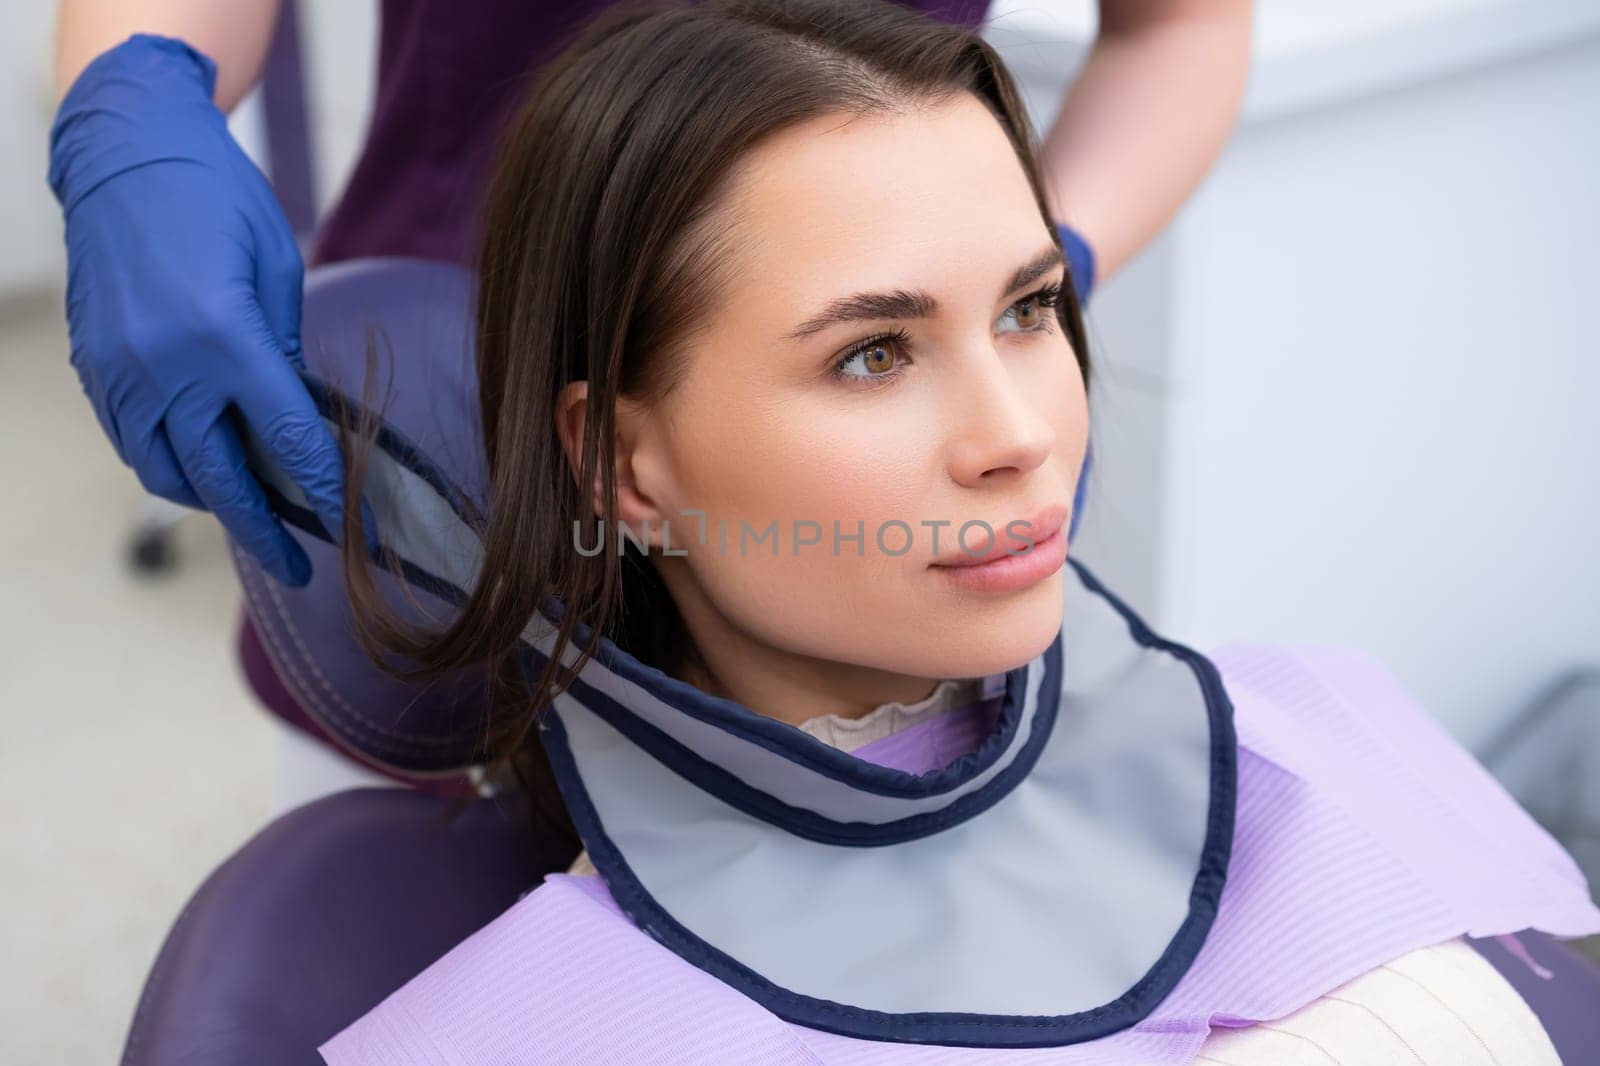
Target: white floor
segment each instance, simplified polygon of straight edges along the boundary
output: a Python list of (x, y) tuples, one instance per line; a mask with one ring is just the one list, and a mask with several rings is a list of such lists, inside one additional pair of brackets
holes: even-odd
[(123, 562), (126, 536), (146, 497), (102, 435), (71, 368), (59, 293), (0, 306), (0, 677), (0, 1063), (102, 1064), (115, 1062), (144, 977), (181, 905), (210, 871), (281, 810), (332, 789), (382, 781), (314, 747), (285, 740), (286, 730), (256, 705), (238, 673), (233, 648), (239, 597), (222, 535), (212, 519), (195, 514), (178, 525), (180, 567), (165, 579), (137, 579)]

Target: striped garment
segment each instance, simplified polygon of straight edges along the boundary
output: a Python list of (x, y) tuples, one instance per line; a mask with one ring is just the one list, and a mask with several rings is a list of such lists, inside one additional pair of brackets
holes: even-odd
[(1482, 955), (1459, 937), (1405, 954), (1349, 982), (1283, 1018), (1235, 1029), (1213, 1029), (1194, 1062), (1214, 1066), (1388, 1066), (1561, 1066), (1561, 1060), (1537, 1017), (1507, 980)]

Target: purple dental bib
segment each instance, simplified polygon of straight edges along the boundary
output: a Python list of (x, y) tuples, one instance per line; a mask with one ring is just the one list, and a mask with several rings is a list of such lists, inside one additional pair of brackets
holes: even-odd
[[(1410, 951), (1465, 934), (1478, 937), (1536, 929), (1567, 938), (1600, 931), (1600, 916), (1572, 859), (1370, 655), (1335, 648), (1230, 646), (1211, 654), (1233, 705), (1239, 757), (1236, 825), (1221, 904), (1200, 951), (1174, 988), (1144, 1018), (1116, 1032), (1066, 1046), (1006, 1049), (946, 1046), (860, 1039), (790, 1022), (676, 954), (634, 925), (600, 877), (556, 874), (320, 1049), (329, 1064), (540, 1062), (585, 1063), (929, 1063), (1174, 1064), (1191, 1063), (1212, 1027), (1241, 1026), (1285, 1016), (1354, 978)], [(895, 751), (938, 749), (938, 741), (895, 735), (858, 750), (859, 756), (893, 762)], [(926, 722), (907, 733), (962, 730), (961, 713), (982, 713), (981, 706)]]

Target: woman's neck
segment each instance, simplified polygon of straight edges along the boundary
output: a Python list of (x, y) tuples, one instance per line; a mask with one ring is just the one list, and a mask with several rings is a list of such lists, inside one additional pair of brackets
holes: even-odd
[(659, 572), (672, 597), (683, 637), (683, 649), (675, 676), (711, 696), (733, 701), (753, 712), (795, 725), (822, 714), (857, 719), (888, 702), (912, 703), (929, 697), (943, 678), (910, 675), (844, 661), (802, 654), (776, 645), (739, 626), (719, 611), (679, 558), (658, 559)]
[(817, 716), (832, 715), (852, 719), (862, 717), (887, 702), (910, 704), (929, 697), (943, 679), (930, 679), (891, 674), (841, 663), (819, 664), (821, 671), (775, 671), (770, 676), (754, 670), (743, 670), (735, 684), (726, 683), (695, 649), (690, 649), (675, 676), (706, 694), (735, 702), (755, 712), (795, 725)]

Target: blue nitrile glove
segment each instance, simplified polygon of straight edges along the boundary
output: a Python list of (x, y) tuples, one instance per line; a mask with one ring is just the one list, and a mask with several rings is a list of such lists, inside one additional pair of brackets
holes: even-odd
[(108, 437), (149, 493), (214, 513), (233, 538), (283, 583), (302, 586), (310, 577), (310, 561), (271, 513), (263, 489), (249, 470), (234, 417), (239, 417), (305, 494), (332, 537), (339, 538), (343, 474), (339, 449), (298, 377), (303, 264), (294, 237), (268, 183), (230, 135), (224, 114), (212, 103), (217, 68), (212, 60), (178, 39), (138, 34), (92, 60), (63, 99), (51, 132), (49, 182), (64, 212), (68, 268), (66, 308), (73, 365)]
[[(1065, 223), (1058, 220), (1055, 224), (1066, 256), (1069, 275), (1081, 306), (1088, 302), (1095, 280), (1095, 260), (1092, 250), (1083, 237)], [(1075, 490), (1075, 498), (1069, 523), (1068, 538), (1069, 545), (1076, 534), (1086, 498), (1086, 488), (1093, 457), (1091, 440), (1086, 446), (1086, 452)]]
[(1069, 271), (1080, 305), (1087, 305), (1095, 282), (1095, 260), (1093, 251), (1083, 237), (1064, 222), (1056, 221), (1055, 225), (1062, 244)]

